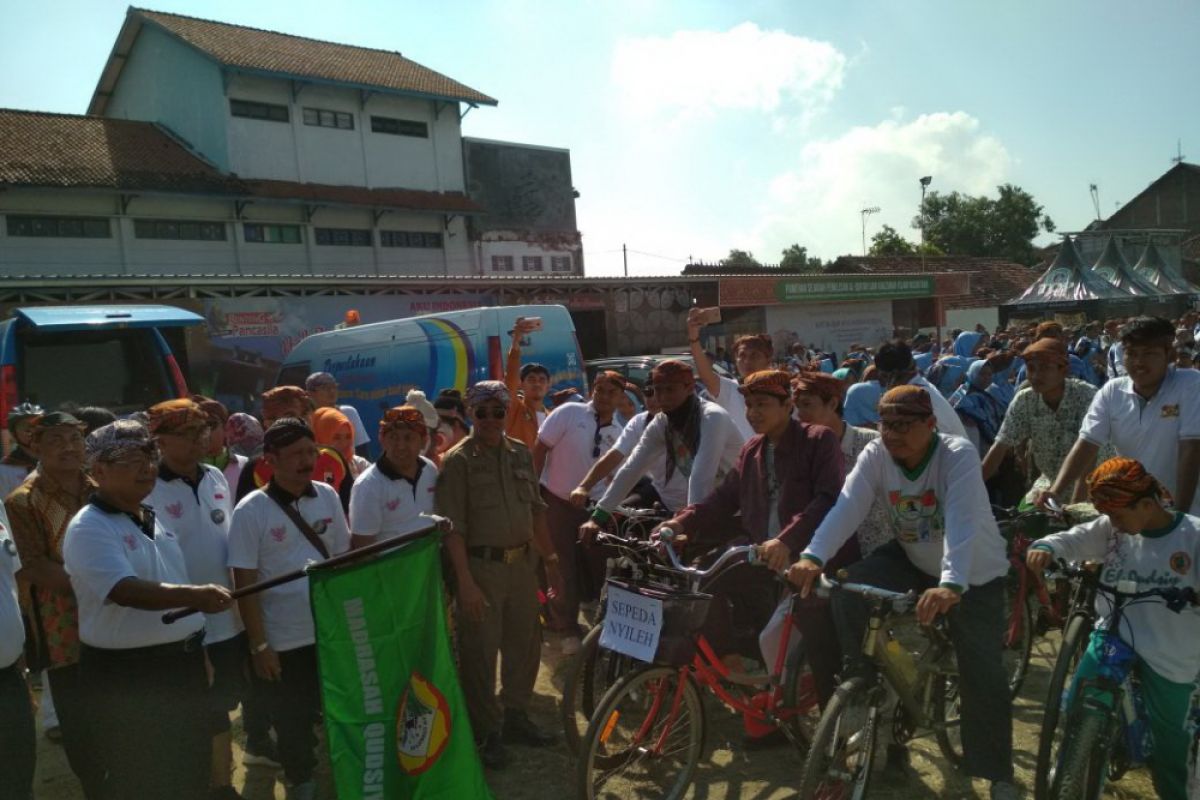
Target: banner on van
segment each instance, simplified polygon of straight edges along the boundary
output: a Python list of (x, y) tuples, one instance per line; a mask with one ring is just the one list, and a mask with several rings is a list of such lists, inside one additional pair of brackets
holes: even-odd
[(250, 410), (254, 399), (272, 384), (280, 365), (292, 349), (308, 335), (331, 330), (343, 322), (348, 311), (356, 310), (362, 324), (496, 304), (494, 297), (483, 294), (432, 294), (428, 295), (398, 295), (241, 298), (217, 298), (205, 300), (203, 310), (207, 328), (207, 338), (192, 348), (191, 371), (194, 390), (218, 399), (233, 411)]

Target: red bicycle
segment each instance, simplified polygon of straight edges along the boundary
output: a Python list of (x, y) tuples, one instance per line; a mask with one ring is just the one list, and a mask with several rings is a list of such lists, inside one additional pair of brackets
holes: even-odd
[(605, 694), (588, 723), (576, 769), (582, 798), (680, 798), (687, 792), (704, 748), (706, 721), (699, 691), (703, 687), (751, 725), (779, 729), (801, 752), (807, 751), (820, 715), (814, 684), (804, 658), (803, 643), (794, 644), (799, 600), (794, 594), (781, 633), (778, 654), (767, 675), (755, 675), (733, 672), (717, 656), (700, 631), (713, 598), (701, 590), (726, 569), (736, 564), (755, 563), (756, 545), (730, 548), (707, 570), (684, 566), (669, 547), (670, 571), (685, 581), (687, 588), (650, 581), (609, 580), (609, 597), (628, 592), (662, 605), (662, 626), (653, 662), (623, 675)]

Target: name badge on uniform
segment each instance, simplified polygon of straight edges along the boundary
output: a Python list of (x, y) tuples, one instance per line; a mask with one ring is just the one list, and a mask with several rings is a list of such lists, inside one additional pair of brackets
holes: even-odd
[(1180, 415), (1180, 409), (1179, 404), (1172, 404), (1170, 405), (1164, 405), (1161, 410), (1161, 414), (1162, 418), (1178, 418)]
[(218, 525), (224, 522), (226, 517), (225, 512), (221, 509), (212, 509), (210, 516), (213, 522)]
[(328, 520), (324, 519), (319, 519), (311, 526), (316, 534), (320, 535), (324, 534), (327, 529), (328, 524)]

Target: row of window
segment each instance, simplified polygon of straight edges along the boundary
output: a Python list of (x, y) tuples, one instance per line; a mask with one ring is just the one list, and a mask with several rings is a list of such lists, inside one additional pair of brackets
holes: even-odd
[[(493, 272), (514, 272), (514, 256), (493, 255), (491, 259)], [(544, 256), (521, 256), (522, 272), (544, 272)], [(561, 256), (549, 256), (551, 272), (572, 272), (572, 259), (568, 254)]]
[[(230, 99), (230, 107), (232, 116), (260, 120), (286, 123), (290, 121), (290, 112), (288, 106), (255, 101)], [(428, 123), (421, 121), (371, 115), (371, 131), (378, 133), (423, 138), (429, 138)], [(304, 107), (301, 112), (304, 125), (346, 130), (355, 130), (355, 119), (353, 113), (318, 108)]]
[[(7, 234), (16, 237), (95, 238), (111, 238), (110, 220), (106, 218), (7, 215)], [(226, 224), (219, 222), (206, 222), (136, 219), (134, 223), (134, 235), (139, 239), (205, 241), (214, 242), (227, 240)], [(243, 223), (243, 230), (245, 242), (276, 244), (300, 244), (304, 241), (302, 226), (287, 224)], [(434, 232), (380, 230), (380, 244), (384, 247), (441, 249), (443, 245), (443, 234)], [(341, 246), (372, 246), (372, 230), (316, 227), (313, 232), (316, 245)]]

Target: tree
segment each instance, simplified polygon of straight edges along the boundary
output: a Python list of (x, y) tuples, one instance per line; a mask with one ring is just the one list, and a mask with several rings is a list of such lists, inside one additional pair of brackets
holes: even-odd
[(793, 244), (782, 251), (780, 265), (782, 270), (806, 273), (813, 273), (822, 272), (823, 264), (819, 258), (808, 256), (806, 247), (797, 244)]
[(907, 239), (902, 236), (890, 225), (885, 224), (871, 238), (870, 256), (901, 256), (912, 255), (917, 252), (917, 247)]
[(945, 194), (930, 192), (926, 198), (920, 214), (913, 222), (914, 228), (923, 229), (925, 241), (943, 252), (956, 255), (997, 257), (1032, 266), (1037, 261), (1032, 241), (1041, 231), (1054, 232), (1055, 225), (1029, 193), (1011, 183), (998, 186), (998, 197), (994, 199), (982, 196), (974, 197), (956, 192)]
[(754, 267), (762, 267), (761, 263), (754, 258), (753, 254), (747, 251), (736, 249), (730, 249), (729, 255), (721, 262), (722, 266), (735, 268)]

